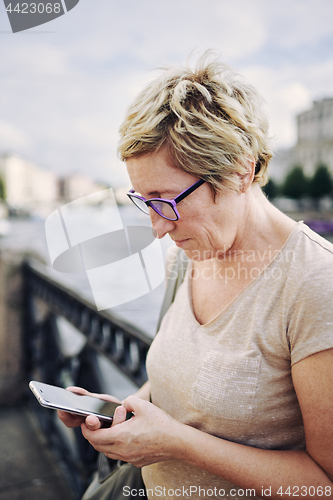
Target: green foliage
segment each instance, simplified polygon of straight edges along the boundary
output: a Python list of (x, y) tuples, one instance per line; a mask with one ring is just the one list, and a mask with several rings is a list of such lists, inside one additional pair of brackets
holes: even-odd
[(271, 200), (277, 197), (279, 193), (279, 188), (277, 184), (271, 179), (268, 182), (262, 189), (268, 198), (270, 200)]
[(308, 181), (305, 175), (301, 166), (295, 166), (287, 175), (283, 184), (282, 189), (282, 194), (288, 197), (293, 198), (298, 200), (305, 196), (308, 192)]
[(6, 200), (5, 199), (5, 185), (3, 180), (0, 176), (0, 199)]
[(331, 194), (333, 189), (333, 183), (331, 174), (326, 165), (320, 164), (317, 168), (312, 178), (309, 183), (308, 191), (310, 196), (315, 199), (318, 199), (327, 195)]

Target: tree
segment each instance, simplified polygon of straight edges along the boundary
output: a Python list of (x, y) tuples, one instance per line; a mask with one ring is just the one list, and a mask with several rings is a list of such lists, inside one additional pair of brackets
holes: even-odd
[(271, 179), (270, 179), (266, 185), (262, 188), (269, 200), (276, 198), (279, 192), (279, 188), (277, 184)]
[(5, 185), (3, 180), (0, 176), (0, 199), (5, 200)]
[(285, 196), (299, 200), (300, 199), (307, 194), (308, 182), (306, 177), (301, 166), (296, 166), (287, 174), (282, 188), (282, 192)]
[(313, 198), (317, 200), (322, 197), (331, 194), (333, 189), (333, 183), (331, 174), (326, 165), (320, 164), (317, 168), (309, 184), (309, 195)]

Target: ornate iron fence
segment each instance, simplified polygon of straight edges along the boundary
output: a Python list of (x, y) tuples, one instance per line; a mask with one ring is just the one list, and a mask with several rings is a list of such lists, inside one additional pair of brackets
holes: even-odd
[[(29, 378), (64, 387), (70, 385), (82, 386), (93, 392), (106, 392), (105, 378), (102, 373), (100, 359), (106, 359), (137, 386), (141, 386), (146, 381), (145, 358), (152, 339), (138, 328), (104, 312), (97, 312), (93, 306), (78, 295), (50, 278), (43, 266), (36, 262), (29, 261), (24, 263), (24, 335), (27, 365), (27, 371)], [(97, 453), (82, 436), (80, 429), (69, 430), (59, 422), (56, 413), (39, 407), (37, 403), (32, 402), (39, 416), (42, 428), (56, 452), (74, 492), (75, 498), (80, 498), (91, 478), (93, 472), (96, 468)], [(59, 327), (59, 318), (63, 318), (83, 335), (76, 349), (65, 348)]]

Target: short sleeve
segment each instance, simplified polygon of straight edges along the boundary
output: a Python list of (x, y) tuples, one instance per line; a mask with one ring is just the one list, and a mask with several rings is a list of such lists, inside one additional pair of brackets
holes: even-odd
[(333, 348), (333, 259), (330, 259), (328, 263), (321, 263), (305, 273), (304, 277), (299, 283), (292, 304), (288, 326), (288, 334), (291, 356), (291, 364), (298, 362), (308, 356), (327, 349)]

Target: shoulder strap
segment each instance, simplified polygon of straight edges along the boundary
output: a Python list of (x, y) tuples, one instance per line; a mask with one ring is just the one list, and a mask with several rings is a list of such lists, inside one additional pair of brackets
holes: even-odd
[(188, 263), (188, 258), (184, 252), (180, 249), (176, 247), (171, 247), (168, 252), (166, 262), (166, 280), (167, 280), (165, 293), (158, 321), (157, 326), (156, 332), (158, 332), (162, 321), (165, 314), (174, 300), (178, 289), (184, 279)]

